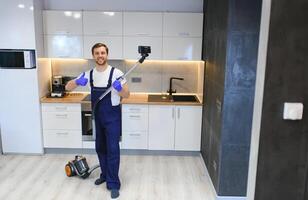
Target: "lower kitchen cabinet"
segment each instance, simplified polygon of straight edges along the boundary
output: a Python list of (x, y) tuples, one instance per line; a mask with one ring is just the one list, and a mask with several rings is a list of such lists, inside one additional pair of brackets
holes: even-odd
[(149, 105), (149, 150), (171, 150), (194, 151), (200, 151), (201, 131), (202, 106), (194, 106), (154, 105)]
[(123, 104), (125, 105), (122, 105), (122, 143), (121, 148), (124, 149), (148, 149), (148, 105), (127, 104)]
[(173, 106), (155, 105), (149, 105), (149, 149), (152, 150), (174, 150), (174, 137), (175, 117), (175, 107)]
[(82, 148), (82, 141), (81, 118), (81, 104), (54, 103), (42, 103), (42, 118), (43, 130), (44, 148)]
[(201, 141), (201, 131), (202, 111), (202, 107), (200, 106), (175, 106), (176, 111), (175, 134), (175, 147), (174, 145), (175, 150), (192, 151), (200, 151)]

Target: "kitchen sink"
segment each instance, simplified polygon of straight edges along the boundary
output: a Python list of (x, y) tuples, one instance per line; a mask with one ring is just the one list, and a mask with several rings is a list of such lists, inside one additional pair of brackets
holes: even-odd
[(194, 95), (168, 95), (154, 94), (152, 95), (148, 95), (148, 102), (199, 102), (196, 96)]
[(148, 102), (172, 102), (173, 100), (171, 95), (164, 95), (156, 94), (154, 95), (148, 95)]
[(198, 102), (198, 100), (195, 95), (173, 95), (172, 97), (174, 102)]

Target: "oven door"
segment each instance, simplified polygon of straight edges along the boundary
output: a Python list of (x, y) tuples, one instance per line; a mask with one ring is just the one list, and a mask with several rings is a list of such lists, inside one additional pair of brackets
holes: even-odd
[(91, 141), (95, 140), (95, 136), (93, 135), (92, 118), (92, 112), (90, 111), (82, 111), (82, 137), (83, 141)]

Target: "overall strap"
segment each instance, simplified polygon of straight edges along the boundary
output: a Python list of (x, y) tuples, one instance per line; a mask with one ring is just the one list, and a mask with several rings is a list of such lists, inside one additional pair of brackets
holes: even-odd
[(110, 87), (112, 83), (112, 79), (114, 70), (116, 68), (112, 67), (110, 73), (108, 81), (108, 83), (107, 87)]
[(93, 86), (93, 68), (90, 72), (90, 85), (92, 89)]

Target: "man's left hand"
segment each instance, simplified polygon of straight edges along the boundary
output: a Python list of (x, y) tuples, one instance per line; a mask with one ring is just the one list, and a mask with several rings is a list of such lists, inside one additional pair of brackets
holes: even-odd
[(119, 80), (115, 80), (112, 85), (114, 89), (118, 91), (119, 93), (122, 89), (122, 86), (120, 81)]

